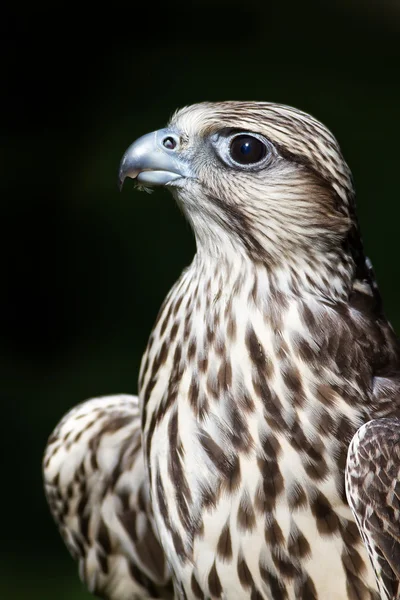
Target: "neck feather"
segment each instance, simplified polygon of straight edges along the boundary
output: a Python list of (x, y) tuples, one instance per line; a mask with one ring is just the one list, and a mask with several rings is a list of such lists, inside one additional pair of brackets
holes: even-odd
[(347, 301), (353, 287), (356, 268), (350, 253), (346, 253), (342, 247), (323, 252), (311, 251), (307, 254), (301, 253), (283, 257), (271, 257), (264, 253), (249, 252), (242, 244), (235, 243), (231, 236), (226, 236), (226, 244), (220, 237), (218, 241), (208, 237), (206, 241), (197, 235), (197, 252), (193, 265), (200, 277), (212, 277), (218, 281), (222, 292), (228, 287), (233, 275), (235, 279), (249, 278), (254, 280), (254, 286), (258, 289), (257, 294), (263, 296), (276, 293), (291, 296), (298, 296), (305, 297), (309, 296), (320, 297), (323, 301), (338, 302)]

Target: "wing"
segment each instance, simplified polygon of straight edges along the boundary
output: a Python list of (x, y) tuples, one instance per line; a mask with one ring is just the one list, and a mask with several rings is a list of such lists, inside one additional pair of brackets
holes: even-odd
[(80, 576), (92, 594), (111, 600), (134, 600), (153, 598), (172, 598), (172, 587), (168, 567), (154, 527), (142, 455), (139, 406), (137, 396), (119, 395), (95, 398), (87, 401), (71, 410), (60, 422), (50, 437), (44, 455), (43, 467), (45, 491), (51, 512), (58, 526), (63, 539), (73, 557), (78, 561)]
[(362, 426), (355, 434), (349, 448), (346, 469), (346, 491), (348, 500), (375, 571), (381, 596), (385, 600), (393, 600), (400, 597), (400, 441), (400, 420), (396, 418), (383, 418), (370, 421)]

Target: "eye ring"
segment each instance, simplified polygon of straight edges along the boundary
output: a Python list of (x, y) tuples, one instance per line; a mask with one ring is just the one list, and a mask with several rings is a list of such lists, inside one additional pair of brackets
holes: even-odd
[(264, 160), (268, 153), (268, 148), (265, 142), (258, 137), (247, 133), (240, 133), (231, 138), (229, 146), (229, 155), (232, 161), (238, 165), (249, 166), (256, 165)]

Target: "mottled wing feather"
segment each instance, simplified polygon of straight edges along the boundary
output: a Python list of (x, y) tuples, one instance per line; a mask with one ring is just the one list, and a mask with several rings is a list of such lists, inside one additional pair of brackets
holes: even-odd
[(80, 576), (92, 593), (109, 600), (129, 600), (173, 597), (168, 567), (154, 527), (142, 454), (139, 407), (137, 396), (119, 395), (91, 399), (73, 409), (63, 418), (49, 438), (44, 457), (43, 467), (46, 496), (53, 516), (70, 553), (78, 561)]
[(381, 597), (386, 600), (392, 600), (400, 597), (400, 454), (400, 420), (396, 418), (384, 418), (368, 422), (359, 429), (352, 440), (349, 450), (346, 471), (346, 489), (349, 503), (369, 553), (376, 575)]

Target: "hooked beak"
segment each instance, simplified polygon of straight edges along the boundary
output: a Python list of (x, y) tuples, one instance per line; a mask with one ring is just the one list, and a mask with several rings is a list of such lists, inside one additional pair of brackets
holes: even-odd
[(119, 171), (119, 186), (121, 190), (124, 182), (127, 177), (137, 180), (138, 183), (148, 186), (156, 186), (165, 185), (183, 177), (186, 177), (190, 175), (188, 164), (180, 155), (180, 139), (178, 135), (169, 129), (162, 129), (143, 136), (134, 142), (126, 151), (121, 161)]

